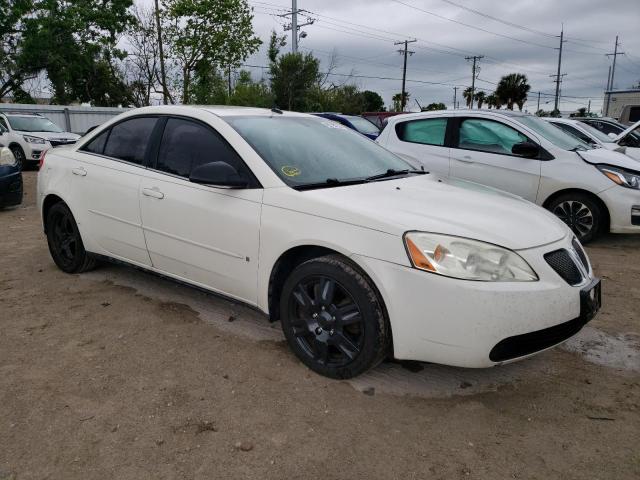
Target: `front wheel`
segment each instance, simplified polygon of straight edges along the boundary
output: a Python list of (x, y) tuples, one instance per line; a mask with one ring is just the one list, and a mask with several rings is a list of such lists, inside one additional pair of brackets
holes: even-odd
[(548, 209), (569, 226), (574, 233), (582, 243), (587, 243), (595, 239), (599, 234), (603, 224), (603, 213), (600, 205), (587, 195), (579, 193), (569, 193), (560, 196), (555, 199), (548, 205)]
[(71, 211), (66, 204), (61, 202), (52, 206), (48, 212), (46, 220), (47, 232), (47, 240), (51, 256), (58, 267), (66, 273), (80, 273), (92, 269), (95, 265), (95, 261), (94, 257), (87, 253), (85, 249), (76, 223)]
[(303, 363), (316, 372), (331, 378), (352, 378), (374, 367), (383, 360), (390, 350), (391, 332), (379, 297), (369, 280), (350, 263), (341, 257), (331, 255), (310, 260), (298, 266), (286, 281), (283, 288), (280, 305), (282, 327), (290, 348)]
[(20, 146), (15, 145), (10, 147), (10, 149), (14, 155), (16, 159), (18, 167), (22, 170), (22, 169), (26, 168), (26, 156), (23, 150)]

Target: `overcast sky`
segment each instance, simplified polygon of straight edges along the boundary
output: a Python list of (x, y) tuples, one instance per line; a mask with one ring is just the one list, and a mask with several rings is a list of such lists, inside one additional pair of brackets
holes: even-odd
[[(565, 39), (562, 67), (563, 77), (561, 111), (571, 111), (590, 102), (592, 110), (599, 113), (611, 58), (604, 53), (613, 52), (615, 36), (619, 34), (622, 54), (617, 57), (614, 87), (620, 90), (640, 82), (640, 0), (473, 0), (401, 0), (298, 0), (298, 8), (310, 11), (316, 23), (302, 28), (308, 36), (300, 41), (301, 52), (311, 50), (322, 62), (325, 69), (332, 51), (338, 54), (335, 73), (401, 79), (402, 58), (393, 42), (417, 38), (409, 47), (416, 53), (409, 57), (407, 79), (423, 82), (439, 82), (447, 85), (407, 82), (407, 90), (411, 95), (411, 107), (418, 109), (414, 99), (424, 105), (433, 102), (453, 103), (453, 85), (459, 85), (458, 96), (471, 82), (471, 63), (465, 60), (465, 55), (484, 55), (476, 87), (491, 92), (502, 75), (513, 72), (526, 73), (532, 88), (526, 110), (536, 111), (538, 90), (542, 92), (541, 107), (550, 111), (553, 107), (554, 79), (549, 77), (557, 71), (559, 34), (564, 22)], [(254, 29), (264, 42), (260, 52), (249, 59), (248, 64), (267, 65), (266, 47), (271, 29), (283, 34), (283, 25), (289, 21), (276, 15), (291, 7), (291, 0), (248, 0), (254, 8)], [(393, 95), (401, 90), (401, 81), (333, 76), (330, 80), (336, 83), (355, 82), (360, 88), (378, 91), (389, 105)], [(465, 10), (454, 4), (474, 9), (499, 21)], [(257, 79), (264, 73), (255, 67), (252, 72)], [(289, 44), (284, 49), (290, 49), (291, 32), (287, 32)], [(301, 16), (298, 23), (304, 23), (307, 17)], [(509, 22), (521, 27), (511, 26), (500, 21)]]

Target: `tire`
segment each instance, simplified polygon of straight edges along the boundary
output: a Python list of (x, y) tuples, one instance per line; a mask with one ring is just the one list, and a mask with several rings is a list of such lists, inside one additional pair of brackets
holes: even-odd
[(10, 147), (10, 149), (16, 159), (20, 169), (23, 170), (25, 169), (27, 165), (26, 160), (26, 156), (23, 150), (20, 146), (16, 145), (14, 145)]
[(378, 295), (368, 279), (352, 264), (340, 256), (331, 255), (306, 261), (294, 269), (284, 284), (280, 301), (281, 323), (287, 341), (294, 354), (311, 370), (330, 378), (343, 379), (355, 377), (378, 365), (389, 354), (391, 343), (391, 330)]
[(46, 220), (47, 230), (47, 239), (50, 253), (57, 266), (63, 271), (67, 273), (80, 273), (88, 271), (95, 267), (96, 263), (96, 259), (85, 250), (83, 244), (77, 225), (71, 211), (65, 203), (59, 202), (52, 206), (48, 211)]
[(598, 237), (602, 229), (604, 218), (604, 213), (600, 205), (590, 196), (582, 193), (576, 192), (561, 195), (554, 199), (547, 207), (550, 211), (568, 225), (582, 243), (587, 243)]

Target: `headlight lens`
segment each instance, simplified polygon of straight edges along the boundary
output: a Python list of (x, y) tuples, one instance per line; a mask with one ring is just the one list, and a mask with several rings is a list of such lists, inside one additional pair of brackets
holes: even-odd
[(640, 190), (640, 173), (620, 168), (607, 165), (597, 165), (596, 167), (607, 177), (617, 184), (624, 187)]
[(27, 135), (24, 135), (23, 138), (27, 143), (40, 144), (44, 144), (45, 142), (45, 140), (41, 138)]
[(450, 277), (467, 280), (502, 282), (538, 281), (537, 275), (524, 259), (513, 251), (491, 244), (475, 240), (438, 234), (415, 232), (407, 232), (404, 237), (406, 247), (410, 260), (415, 268)]
[(5, 148), (0, 148), (0, 166), (5, 166), (7, 165), (12, 166), (16, 165), (17, 161), (12, 151), (8, 148), (4, 147)]

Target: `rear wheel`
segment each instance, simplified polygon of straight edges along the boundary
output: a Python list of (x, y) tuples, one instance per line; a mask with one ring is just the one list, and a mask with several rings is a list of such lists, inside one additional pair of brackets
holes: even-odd
[(600, 233), (603, 223), (603, 213), (600, 205), (589, 196), (578, 192), (561, 195), (555, 199), (548, 205), (548, 209), (569, 226), (582, 243), (586, 243), (596, 238)]
[(48, 212), (46, 221), (47, 229), (47, 240), (51, 256), (58, 267), (66, 273), (80, 273), (92, 269), (96, 263), (95, 258), (85, 251), (77, 225), (73, 216), (70, 210), (66, 204), (61, 202), (52, 206)]
[(352, 378), (374, 367), (383, 360), (389, 351), (391, 339), (390, 330), (379, 298), (370, 281), (349, 262), (338, 256), (327, 256), (310, 260), (298, 266), (284, 283), (281, 299), (281, 321), (283, 330), (290, 347), (302, 362), (317, 373), (333, 378)]

